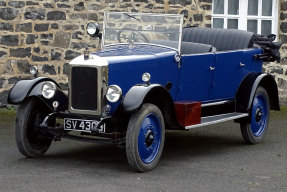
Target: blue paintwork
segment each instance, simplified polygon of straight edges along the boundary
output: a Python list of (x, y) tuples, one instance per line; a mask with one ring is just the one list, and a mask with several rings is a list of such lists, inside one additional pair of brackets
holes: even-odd
[[(103, 50), (103, 51), (95, 53), (97, 55), (106, 58), (109, 64), (109, 85), (115, 84), (121, 87), (124, 97), (130, 88), (137, 84), (142, 84), (142, 74), (146, 72), (151, 73), (151, 77), (150, 84), (159, 84), (164, 86), (168, 82), (172, 82), (172, 87), (169, 92), (172, 98), (174, 99), (176, 95), (178, 85), (179, 71), (178, 64), (175, 62), (174, 57), (177, 53), (175, 50), (168, 48), (158, 46), (146, 45), (138, 45), (134, 48), (131, 49), (127, 46), (122, 46), (118, 49), (115, 47)], [(111, 115), (115, 111), (120, 102), (115, 103), (110, 103), (112, 109), (110, 113)]]
[(210, 71), (210, 66), (214, 66), (214, 60), (215, 56), (212, 52), (207, 54), (193, 55), (183, 55), (182, 58), (180, 77), (179, 82), (179, 86), (176, 99), (178, 101), (182, 100), (199, 101), (203, 101), (208, 100), (208, 95), (209, 95), (212, 77), (213, 71)]
[[(254, 98), (252, 111), (251, 118), (251, 128), (252, 132), (255, 137), (258, 137), (262, 135), (266, 127), (269, 110), (268, 112), (267, 108), (267, 104), (265, 99), (264, 96), (259, 94)], [(261, 114), (261, 118), (256, 120), (256, 111), (259, 110)]]
[[(212, 87), (209, 96), (209, 100), (218, 100), (223, 99), (221, 100), (231, 99), (235, 98), (236, 93), (239, 86), (241, 82), (246, 75), (252, 71), (255, 72), (261, 72), (262, 66), (262, 61), (260, 61), (253, 59), (253, 56), (262, 52), (260, 49), (253, 50), (225, 52), (220, 52), (215, 54), (215, 61), (214, 68), (215, 66), (214, 75), (212, 81)], [(240, 66), (240, 63), (246, 65), (244, 66)]]
[[(243, 79), (251, 72), (261, 72), (262, 68), (262, 61), (256, 60), (252, 57), (257, 54), (262, 53), (262, 49), (258, 48), (224, 52), (220, 52), (201, 54), (187, 55), (183, 55), (181, 59), (181, 68), (178, 68), (178, 63), (174, 61), (174, 56), (179, 53), (173, 49), (159, 46), (144, 44), (140, 44), (130, 48), (126, 45), (112, 46), (94, 54), (106, 58), (109, 64), (109, 85), (115, 84), (121, 87), (124, 96), (134, 85), (143, 83), (141, 79), (143, 73), (147, 72), (151, 74), (151, 84), (159, 84), (165, 86), (168, 82), (172, 82), (172, 87), (169, 91), (173, 101), (187, 100), (192, 101), (200, 101), (206, 103), (229, 99), (235, 99), (236, 93), (239, 86)], [(111, 116), (121, 102), (109, 103), (112, 107)], [(215, 70), (210, 70), (210, 67), (215, 67)], [(240, 66), (240, 63), (245, 64), (245, 66)]]
[[(182, 58), (182, 66), (180, 74), (179, 87), (176, 101), (181, 100), (200, 101), (203, 103), (213, 102), (223, 100), (234, 99), (238, 88), (243, 79), (251, 72), (261, 72), (262, 68), (262, 61), (256, 60), (252, 57), (256, 54), (262, 53), (262, 49), (256, 49), (249, 49), (236, 51), (220, 52), (196, 55), (184, 55)], [(210, 70), (210, 67), (214, 67), (216, 70)], [(240, 66), (240, 63), (245, 64), (245, 66)]]
[[(158, 153), (161, 143), (161, 129), (159, 119), (155, 114), (148, 114), (145, 118), (141, 124), (141, 125), (138, 136), (138, 152), (141, 159), (144, 163), (148, 164), (152, 162), (154, 160)], [(153, 141), (152, 144), (148, 145), (146, 141), (147, 135), (148, 137), (150, 133), (153, 137)]]

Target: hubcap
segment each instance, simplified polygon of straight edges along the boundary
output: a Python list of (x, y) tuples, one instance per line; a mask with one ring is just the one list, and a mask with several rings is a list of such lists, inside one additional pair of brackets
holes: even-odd
[(263, 114), (262, 113), (261, 109), (256, 109), (255, 119), (257, 123), (260, 122), (261, 119)]
[(263, 95), (257, 95), (254, 99), (252, 111), (251, 127), (253, 135), (256, 137), (258, 137), (262, 135), (265, 129), (267, 121), (268, 114), (266, 101)]
[(161, 127), (160, 122), (158, 118), (155, 114), (148, 114), (142, 122), (139, 133), (138, 138), (138, 149), (139, 155), (142, 161), (147, 164), (151, 163), (156, 157), (158, 153), (160, 147), (161, 141)]
[(152, 132), (153, 131), (149, 129), (147, 132), (145, 141), (145, 145), (148, 147), (149, 147), (153, 144), (154, 140), (154, 133)]

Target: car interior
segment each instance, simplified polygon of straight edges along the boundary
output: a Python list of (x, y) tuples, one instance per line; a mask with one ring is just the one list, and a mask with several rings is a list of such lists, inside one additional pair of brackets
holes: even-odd
[(229, 51), (233, 50), (244, 49), (253, 47), (253, 41), (254, 33), (246, 31), (241, 30), (229, 29), (213, 28), (191, 27), (184, 27), (182, 33), (182, 39), (181, 54), (190, 54), (205, 53), (219, 51)]

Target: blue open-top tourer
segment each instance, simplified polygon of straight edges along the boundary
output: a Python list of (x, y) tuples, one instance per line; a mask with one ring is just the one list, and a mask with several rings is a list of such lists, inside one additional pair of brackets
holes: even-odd
[(186, 130), (230, 120), (240, 123), (241, 132), (244, 139), (247, 143), (254, 144), (262, 142), (268, 127), (270, 114), (269, 110), (279, 110), (278, 91), (276, 83), (272, 76), (261, 72), (263, 61), (274, 61), (280, 59), (279, 49), (282, 43), (276, 43), (273, 35), (265, 37), (241, 30), (189, 27), (183, 28), (183, 15), (128, 13), (120, 13), (105, 13), (101, 31), (98, 23), (88, 23), (86, 32), (95, 39), (100, 39), (102, 49), (97, 52), (90, 53), (86, 51), (84, 55), (78, 56), (69, 63), (69, 89), (67, 95), (55, 81), (47, 77), (37, 77), (36, 67), (31, 67), (31, 72), (35, 76), (30, 80), (21, 80), (11, 89), (8, 99), (9, 104), (19, 104), (15, 127), (16, 142), (20, 152), (27, 157), (34, 157), (42, 155), (46, 152), (52, 141), (67, 138), (84, 141), (108, 143), (114, 143), (125, 147), (128, 161), (131, 167), (136, 171), (143, 172), (154, 169), (158, 163), (163, 150), (166, 130)]

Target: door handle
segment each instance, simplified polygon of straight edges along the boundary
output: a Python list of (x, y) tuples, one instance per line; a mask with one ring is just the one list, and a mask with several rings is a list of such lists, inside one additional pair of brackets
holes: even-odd
[(244, 67), (246, 65), (244, 63), (240, 62), (240, 67)]
[(215, 69), (215, 67), (210, 66), (210, 71), (216, 70)]

